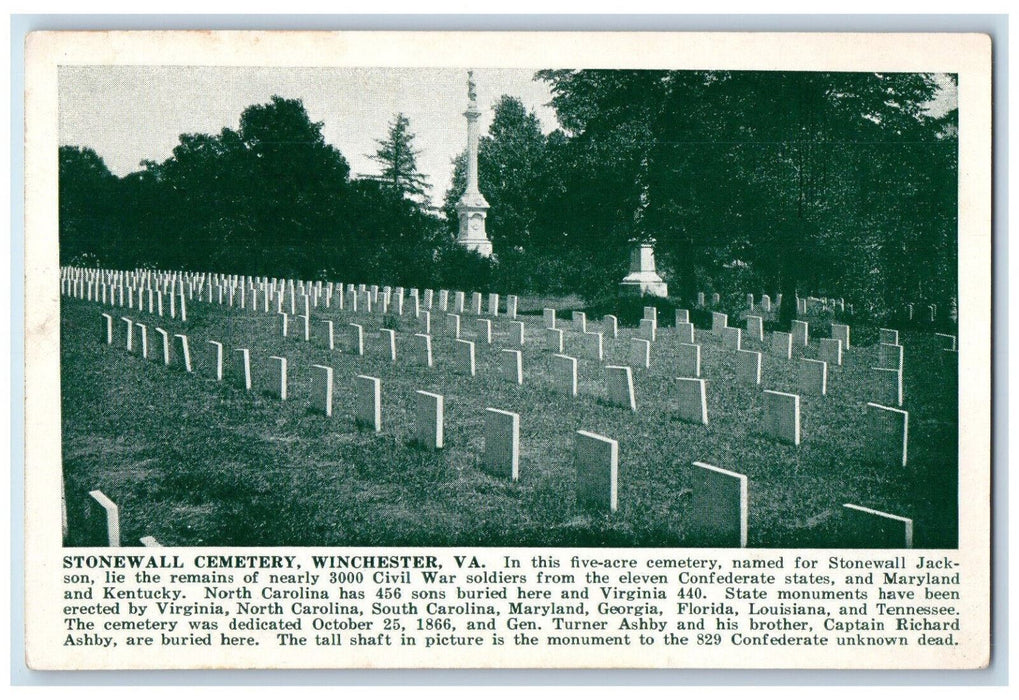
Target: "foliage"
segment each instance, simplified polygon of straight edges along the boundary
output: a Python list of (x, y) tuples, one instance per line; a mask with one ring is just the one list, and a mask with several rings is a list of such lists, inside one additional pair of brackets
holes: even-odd
[[(243, 110), (239, 130), (224, 129), (217, 135), (183, 134), (171, 158), (117, 179), (93, 151), (67, 146), (60, 148), (61, 260), (89, 255), (111, 267), (150, 265), (304, 277), (317, 276), (419, 286), (444, 284), (505, 292), (579, 294), (591, 302), (613, 296), (626, 271), (633, 239), (655, 238), (658, 263), (678, 304), (690, 305), (698, 291), (717, 292), (737, 306), (743, 293), (840, 296), (877, 319), (908, 302), (946, 306), (957, 289), (957, 111), (934, 115), (929, 106), (952, 77), (921, 74), (711, 71), (545, 70), (535, 77), (548, 83), (560, 128), (545, 135), (537, 118), (516, 98), (504, 94), (494, 106), (493, 123), (479, 143), (479, 185), (490, 204), (488, 227), (495, 258), (483, 262), (455, 248), (456, 204), (465, 187), (465, 155), (456, 158), (453, 183), (443, 200), (444, 221), (424, 208), (427, 184), (418, 169), (409, 120), (397, 113), (374, 157), (383, 167), (380, 177), (352, 181), (346, 158), (322, 138), (322, 124), (310, 121), (300, 100), (278, 98)], [(785, 305), (786, 324), (795, 305)]]
[(421, 152), (413, 146), (414, 135), (409, 129), (409, 119), (402, 113), (398, 113), (391, 124), (386, 139), (378, 140), (379, 148), (371, 158), (382, 164), (383, 169), (378, 179), (386, 184), (393, 190), (405, 197), (427, 202), (427, 191), (429, 187), (426, 177), (418, 170), (416, 158)]

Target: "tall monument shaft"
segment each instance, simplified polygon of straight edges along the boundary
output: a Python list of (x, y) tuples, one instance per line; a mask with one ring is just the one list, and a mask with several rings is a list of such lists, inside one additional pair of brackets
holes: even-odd
[(482, 113), (478, 110), (475, 87), (472, 72), (468, 72), (468, 107), (464, 114), (468, 123), (467, 174), (466, 188), (456, 207), (459, 219), (458, 243), (486, 258), (492, 254), (492, 244), (484, 230), (489, 206), (478, 186), (478, 150), (479, 134), (478, 119)]
[(473, 193), (479, 193), (478, 186), (478, 165), (477, 167), (479, 134), (478, 119), (481, 113), (477, 109), (476, 104), (472, 101), (464, 115), (468, 121), (468, 155), (466, 192)]

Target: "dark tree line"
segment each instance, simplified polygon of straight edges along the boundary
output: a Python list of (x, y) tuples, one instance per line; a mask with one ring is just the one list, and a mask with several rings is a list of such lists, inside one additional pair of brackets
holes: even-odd
[(536, 75), (550, 85), (560, 128), (547, 136), (519, 100), (506, 95), (494, 106), (494, 120), (479, 149), (479, 183), (491, 206), (487, 225), (495, 250), (495, 261), (478, 260), (454, 246), (455, 204), (464, 187), (464, 158), (457, 158), (453, 185), (442, 203), (446, 221), (425, 209), (425, 182), (416, 169), (411, 126), (398, 114), (376, 155), (384, 170), (379, 179), (351, 180), (344, 156), (323, 141), (320, 124), (311, 123), (299, 101), (279, 99), (246, 109), (237, 132), (226, 129), (217, 136), (183, 135), (173, 157), (118, 180), (93, 152), (61, 148), (61, 252), (64, 262), (89, 253), (108, 266), (151, 265), (307, 276), (322, 275), (420, 285), (494, 287), (504, 291), (581, 294), (590, 300), (610, 295), (626, 271), (633, 238), (656, 238), (659, 264), (674, 295), (688, 301), (699, 291), (716, 291), (732, 299), (747, 291), (838, 295), (878, 314), (906, 301), (943, 303), (956, 294), (957, 112), (933, 116), (927, 106), (938, 95), (939, 83), (932, 75), (693, 71), (547, 71)]
[[(249, 106), (242, 114), (238, 131), (224, 129), (217, 135), (183, 134), (171, 157), (161, 163), (144, 162), (142, 170), (117, 179), (91, 149), (60, 148), (60, 214), (62, 263), (85, 260), (112, 267), (150, 267), (241, 272), (245, 274), (343, 279), (391, 278), (397, 284), (416, 282), (419, 276), (428, 274), (433, 253), (448, 238), (439, 220), (405, 195), (421, 193), (422, 179), (402, 152), (381, 178), (352, 179), (346, 158), (322, 137), (322, 124), (310, 121), (301, 101), (275, 97), (268, 104)], [(384, 161), (387, 142), (381, 142), (379, 160)], [(404, 147), (413, 140), (406, 134), (400, 134)]]

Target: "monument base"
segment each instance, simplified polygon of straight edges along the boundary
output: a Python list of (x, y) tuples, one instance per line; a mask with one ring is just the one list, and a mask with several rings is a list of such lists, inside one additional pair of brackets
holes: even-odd
[(492, 242), (486, 238), (480, 239), (462, 238), (458, 238), (457, 242), (467, 249), (475, 252), (484, 257), (490, 257), (493, 252)]
[(644, 272), (645, 273), (634, 273), (627, 275), (619, 285), (619, 294), (622, 296), (644, 296), (667, 297), (668, 293), (667, 284), (657, 274)]

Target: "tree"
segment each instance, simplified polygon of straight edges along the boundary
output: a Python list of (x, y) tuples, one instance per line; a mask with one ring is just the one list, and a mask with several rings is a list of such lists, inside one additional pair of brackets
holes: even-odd
[[(920, 276), (930, 278), (949, 266), (944, 261), (954, 254), (954, 206), (949, 191), (956, 181), (951, 128), (933, 128), (925, 110), (937, 88), (934, 76), (918, 74), (862, 74), (694, 71), (542, 71), (537, 75), (551, 84), (554, 105), (567, 138), (561, 147), (549, 148), (551, 186), (546, 186), (547, 237), (601, 258), (607, 288), (617, 277), (629, 237), (655, 236), (660, 260), (677, 269), (680, 295), (688, 301), (698, 289), (719, 291), (733, 299), (748, 288), (783, 292), (785, 300), (804, 293), (834, 293), (889, 307), (901, 262), (925, 260)], [(922, 238), (930, 244), (921, 254), (917, 242), (905, 244), (920, 222), (929, 225)], [(916, 216), (916, 207), (936, 208), (938, 217)]]
[(103, 160), (93, 149), (62, 145), (59, 149), (59, 231), (61, 264), (70, 264), (75, 260), (87, 256), (100, 261), (108, 261), (110, 253), (116, 249), (115, 230), (115, 190), (118, 180), (110, 171)]
[(379, 149), (370, 158), (382, 164), (383, 169), (378, 179), (406, 198), (418, 200), (426, 203), (428, 199), (427, 192), (429, 188), (426, 177), (418, 171), (416, 157), (421, 152), (413, 146), (415, 136), (409, 129), (409, 119), (402, 113), (398, 113), (391, 124), (386, 138), (378, 141)]

